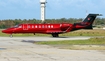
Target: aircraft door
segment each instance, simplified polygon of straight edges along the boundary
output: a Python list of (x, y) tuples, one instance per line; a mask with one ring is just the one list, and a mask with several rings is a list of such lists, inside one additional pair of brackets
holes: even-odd
[(28, 24), (23, 24), (23, 30), (28, 30)]

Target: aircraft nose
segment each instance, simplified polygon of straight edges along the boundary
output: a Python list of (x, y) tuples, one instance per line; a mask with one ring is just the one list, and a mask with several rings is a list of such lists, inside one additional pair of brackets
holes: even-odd
[(7, 33), (7, 30), (2, 30), (2, 33)]

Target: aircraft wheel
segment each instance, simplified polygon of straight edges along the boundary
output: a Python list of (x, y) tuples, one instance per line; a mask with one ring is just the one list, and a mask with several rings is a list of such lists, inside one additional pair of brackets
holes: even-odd
[(52, 34), (53, 37), (59, 37), (59, 34)]
[(35, 36), (35, 33), (34, 34)]

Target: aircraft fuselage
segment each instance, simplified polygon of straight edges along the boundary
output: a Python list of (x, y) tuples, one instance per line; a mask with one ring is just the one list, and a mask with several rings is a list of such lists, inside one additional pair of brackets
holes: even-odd
[(72, 28), (72, 24), (65, 23), (61, 24), (23, 24), (17, 25), (11, 28), (7, 28), (9, 29), (2, 31), (10, 34), (13, 33), (42, 33), (46, 34), (59, 33), (60, 34), (61, 33), (65, 33), (68, 29)]

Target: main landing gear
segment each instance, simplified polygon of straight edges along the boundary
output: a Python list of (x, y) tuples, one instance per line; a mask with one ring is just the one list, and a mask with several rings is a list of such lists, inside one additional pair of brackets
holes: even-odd
[(53, 37), (59, 37), (59, 34), (52, 34)]

